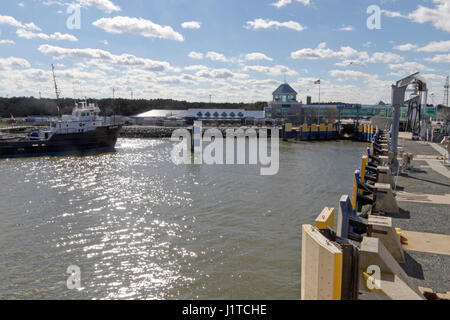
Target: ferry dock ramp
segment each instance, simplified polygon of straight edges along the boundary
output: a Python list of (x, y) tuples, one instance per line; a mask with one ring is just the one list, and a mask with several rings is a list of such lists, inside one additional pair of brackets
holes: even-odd
[[(367, 138), (367, 152), (361, 155), (361, 165), (353, 174), (353, 189), (338, 200), (336, 208), (324, 208), (318, 215), (316, 220), (302, 226), (301, 263), (301, 300), (308, 300), (450, 300), (450, 167), (448, 142), (442, 144), (428, 141), (426, 130), (421, 130), (421, 142), (413, 132), (399, 132), (399, 111), (391, 121), (392, 125), (381, 125), (374, 120), (375, 133)], [(398, 82), (397, 87), (406, 86), (417, 74)]]

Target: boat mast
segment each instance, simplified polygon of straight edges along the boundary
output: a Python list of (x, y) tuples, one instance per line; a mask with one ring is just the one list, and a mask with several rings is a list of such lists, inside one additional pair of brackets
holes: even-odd
[(61, 116), (60, 109), (58, 102), (60, 98), (60, 92), (59, 92), (56, 80), (54, 65), (52, 63), (52, 73), (53, 77), (54, 85), (56, 96), (56, 102), (59, 116)]

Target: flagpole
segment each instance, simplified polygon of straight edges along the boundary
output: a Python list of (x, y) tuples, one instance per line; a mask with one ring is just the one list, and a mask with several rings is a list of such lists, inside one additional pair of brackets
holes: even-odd
[(321, 101), (321, 82), (319, 82), (319, 105)]

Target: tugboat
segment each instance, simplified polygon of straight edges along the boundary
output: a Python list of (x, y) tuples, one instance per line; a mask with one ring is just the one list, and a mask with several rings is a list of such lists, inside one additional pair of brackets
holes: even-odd
[(116, 142), (121, 129), (121, 125), (105, 125), (103, 119), (100, 115), (100, 109), (94, 104), (89, 104), (85, 101), (77, 104), (73, 110), (71, 115), (63, 115), (56, 121), (51, 122), (50, 129), (31, 133), (27, 136), (19, 137), (0, 137), (0, 158), (53, 155), (70, 154), (78, 154), (93, 151), (114, 151)]
[[(38, 132), (31, 132), (28, 136), (4, 137), (0, 136), (0, 158), (55, 155), (72, 154), (80, 154), (93, 151), (114, 151), (114, 150), (122, 125), (105, 125), (103, 119), (100, 115), (101, 111), (97, 105), (93, 104), (88, 104), (87, 100), (82, 102), (76, 103), (71, 115), (60, 115), (58, 120), (51, 122), (50, 130), (42, 130)], [(52, 71), (58, 111), (60, 111), (58, 104), (60, 93), (57, 85), (54, 67), (52, 63)]]

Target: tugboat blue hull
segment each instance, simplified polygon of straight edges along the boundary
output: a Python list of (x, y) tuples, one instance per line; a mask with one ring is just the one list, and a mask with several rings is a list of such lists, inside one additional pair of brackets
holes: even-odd
[(48, 139), (24, 140), (12, 140), (0, 141), (0, 158), (26, 157), (37, 156), (55, 155), (76, 154), (82, 154), (88, 152), (97, 151), (102, 152), (114, 150), (121, 128), (118, 124), (111, 126), (104, 126), (98, 127), (94, 130), (86, 132), (69, 134), (58, 134), (54, 135)]

